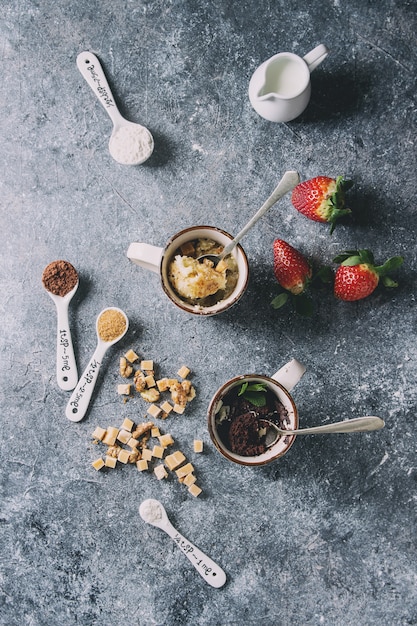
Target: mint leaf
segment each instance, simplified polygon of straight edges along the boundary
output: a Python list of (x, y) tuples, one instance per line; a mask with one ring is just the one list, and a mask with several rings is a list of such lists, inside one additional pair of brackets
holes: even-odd
[(264, 394), (262, 394), (255, 392), (246, 392), (243, 396), (244, 398), (250, 402), (255, 406), (260, 407), (262, 407), (266, 405), (266, 398)]
[(248, 382), (244, 382), (246, 383), (243, 383), (238, 393), (238, 396), (244, 395), (245, 392), (248, 386)]

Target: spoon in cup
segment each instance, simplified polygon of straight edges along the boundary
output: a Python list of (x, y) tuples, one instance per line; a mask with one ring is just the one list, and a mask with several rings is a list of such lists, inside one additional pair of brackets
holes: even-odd
[(198, 257), (198, 261), (202, 262), (206, 259), (210, 260), (215, 267), (229, 254), (230, 254), (242, 238), (255, 224), (275, 203), (295, 187), (300, 181), (299, 173), (295, 171), (286, 171), (275, 189), (257, 212), (238, 234), (234, 238), (230, 243), (226, 245), (220, 254), (205, 254)]
[(278, 439), (283, 436), (290, 435), (324, 434), (333, 433), (367, 432), (377, 430), (384, 428), (385, 422), (380, 417), (374, 416), (365, 416), (352, 419), (319, 426), (301, 429), (291, 430), (282, 429), (272, 422), (262, 418), (262, 424), (266, 429), (266, 445), (268, 448), (275, 444)]
[(111, 155), (117, 162), (127, 165), (138, 165), (144, 163), (152, 154), (154, 147), (154, 140), (149, 130), (144, 126), (129, 121), (122, 116), (116, 104), (107, 80), (99, 60), (92, 52), (84, 51), (77, 56), (77, 67), (109, 115), (113, 123), (113, 130), (109, 142), (109, 150)]
[(129, 323), (126, 314), (119, 308), (114, 307), (104, 309), (98, 316), (96, 322), (96, 330), (98, 343), (96, 349), (71, 396), (66, 408), (66, 417), (73, 422), (81, 421), (86, 414), (97, 379), (104, 355), (111, 346), (120, 341), (127, 331)]

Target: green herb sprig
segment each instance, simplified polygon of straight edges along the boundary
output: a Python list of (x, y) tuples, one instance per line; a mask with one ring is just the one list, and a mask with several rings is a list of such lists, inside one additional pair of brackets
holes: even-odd
[(237, 396), (242, 396), (252, 404), (257, 407), (262, 407), (266, 405), (266, 385), (263, 383), (254, 383), (244, 382), (241, 386)]

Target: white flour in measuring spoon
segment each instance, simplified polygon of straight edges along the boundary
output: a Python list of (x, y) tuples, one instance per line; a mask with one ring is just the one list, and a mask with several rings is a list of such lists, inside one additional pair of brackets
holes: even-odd
[(124, 118), (119, 111), (98, 58), (92, 53), (86, 51), (79, 54), (77, 58), (77, 67), (107, 112), (113, 123), (113, 129), (109, 143), (109, 150), (112, 157), (121, 164), (132, 165), (138, 165), (144, 163), (152, 154), (154, 147), (154, 141), (151, 133), (147, 128), (139, 124), (131, 122)]
[(118, 162), (122, 164), (132, 165), (142, 163), (149, 157), (153, 150), (153, 139), (149, 131), (144, 127), (137, 124), (130, 123), (121, 126), (115, 129), (110, 138), (109, 145), (109, 150), (112, 157)]

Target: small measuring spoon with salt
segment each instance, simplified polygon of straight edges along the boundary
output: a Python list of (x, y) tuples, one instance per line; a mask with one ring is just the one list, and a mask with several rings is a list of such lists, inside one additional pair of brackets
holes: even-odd
[(45, 289), (55, 304), (57, 313), (56, 370), (57, 381), (58, 385), (62, 390), (69, 391), (74, 389), (78, 380), (78, 375), (71, 334), (70, 329), (68, 312), (69, 304), (74, 295), (77, 290), (79, 283), (78, 275), (74, 267), (67, 261), (60, 260), (50, 263), (44, 270), (42, 276), (42, 282)]
[(127, 316), (122, 310), (116, 307), (111, 307), (103, 310), (98, 316), (96, 322), (96, 330), (98, 343), (96, 349), (71, 396), (66, 408), (66, 417), (73, 422), (81, 421), (86, 414), (97, 379), (104, 355), (110, 347), (119, 341), (127, 333), (129, 322)]
[(109, 142), (109, 150), (112, 157), (118, 162), (125, 165), (138, 165), (144, 163), (152, 154), (154, 147), (154, 141), (151, 133), (146, 127), (129, 121), (122, 116), (116, 104), (107, 80), (99, 60), (92, 52), (84, 51), (77, 56), (77, 67), (107, 112), (113, 123), (113, 130)]
[(165, 509), (161, 503), (155, 499), (147, 499), (142, 502), (139, 508), (140, 515), (145, 522), (159, 528), (168, 534), (172, 538), (174, 542), (190, 561), (198, 572), (207, 583), (213, 587), (218, 588), (222, 587), (226, 581), (226, 574), (217, 564), (176, 530), (169, 520)]

